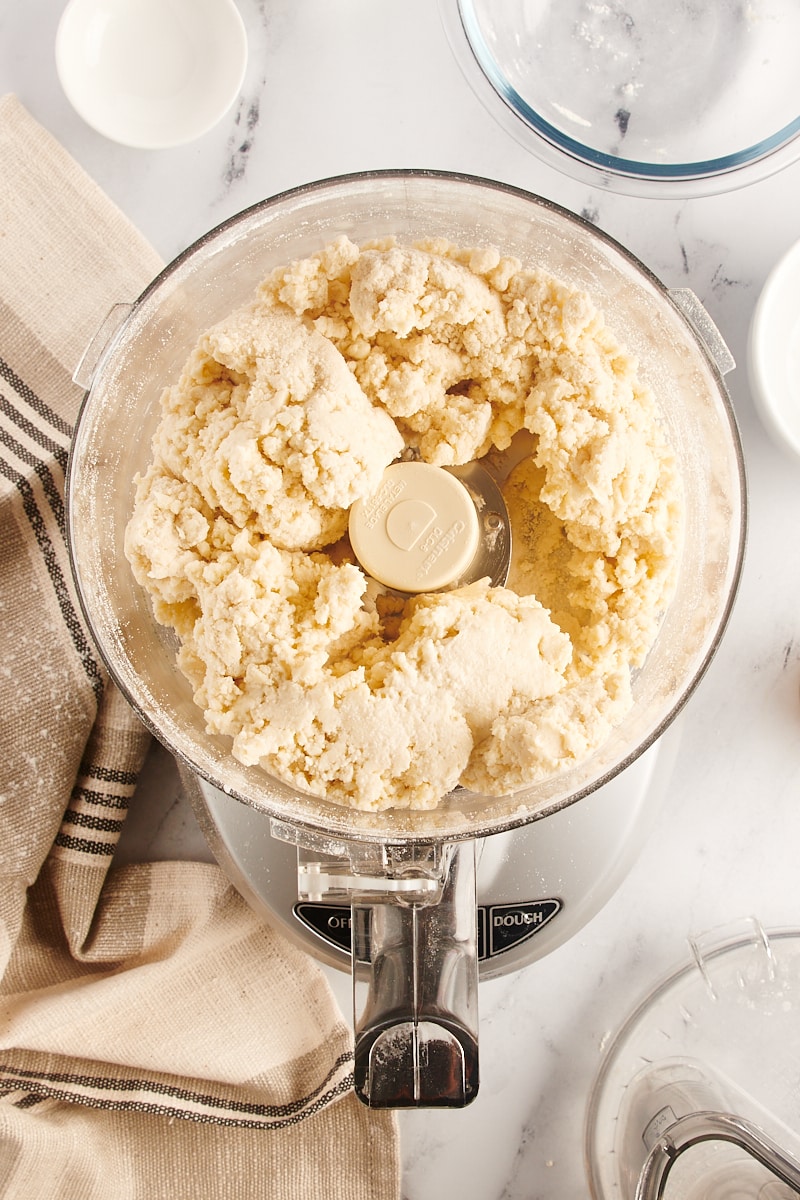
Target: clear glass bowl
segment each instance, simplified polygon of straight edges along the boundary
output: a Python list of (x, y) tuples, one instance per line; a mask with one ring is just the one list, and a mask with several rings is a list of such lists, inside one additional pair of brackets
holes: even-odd
[[(588, 223), (538, 197), (491, 181), (436, 172), (388, 171), (321, 181), (262, 202), (212, 231), (174, 261), (141, 296), (100, 357), (77, 424), (68, 473), (68, 527), (75, 580), (89, 627), (114, 679), (152, 730), (175, 754), (216, 787), (297, 827), (351, 840), (432, 842), (483, 836), (541, 817), (592, 791), (641, 753), (676, 715), (709, 663), (728, 618), (741, 567), (745, 526), (745, 490), (740, 443), (721, 374), (698, 333), (663, 285), (623, 248)], [(207, 734), (189, 684), (176, 667), (173, 635), (154, 621), (149, 598), (135, 581), (123, 553), (123, 534), (132, 509), (134, 475), (147, 467), (164, 384), (177, 377), (200, 332), (249, 299), (255, 286), (272, 267), (312, 253), (339, 233), (358, 241), (393, 234), (403, 244), (439, 234), (465, 246), (495, 245), (591, 294), (639, 362), (642, 374), (653, 389), (684, 473), (687, 529), (677, 589), (649, 657), (634, 681), (635, 706), (605, 744), (580, 765), (525, 791), (497, 799), (457, 789), (434, 812), (359, 813), (307, 795), (233, 759), (227, 740)]]
[(646, 0), (486, 0), (440, 0), (440, 12), (456, 59), (473, 88), (495, 118), (529, 150), (562, 171), (590, 183), (633, 194), (690, 196), (723, 191), (749, 184), (788, 165), (800, 155), (800, 72), (797, 68), (797, 48), (800, 43), (800, 8), (794, 0), (706, 0), (661, 4)]

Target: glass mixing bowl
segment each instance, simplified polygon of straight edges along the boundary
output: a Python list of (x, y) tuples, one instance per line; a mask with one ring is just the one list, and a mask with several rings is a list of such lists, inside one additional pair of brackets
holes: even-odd
[(730, 190), (769, 176), (800, 156), (800, 77), (795, 52), (800, 39), (800, 8), (794, 0), (694, 0), (660, 5), (649, 0), (536, 0), (439, 0), (440, 13), (451, 47), (465, 77), (492, 116), (527, 149), (556, 168), (593, 185), (633, 194), (694, 196)]
[[(741, 566), (745, 524), (745, 492), (740, 444), (720, 371), (692, 322), (663, 285), (625, 250), (588, 223), (536, 196), (486, 180), (434, 172), (388, 171), (326, 180), (293, 190), (254, 206), (206, 235), (169, 265), (134, 304), (99, 358), (75, 431), (67, 482), (70, 549), (78, 591), (91, 632), (113, 678), (145, 722), (176, 756), (216, 787), (299, 829), (362, 842), (440, 842), (479, 837), (543, 817), (597, 788), (650, 745), (677, 713), (705, 670), (726, 624)], [(457, 788), (432, 812), (358, 813), (303, 793), (232, 757), (227, 740), (208, 734), (188, 683), (176, 666), (174, 635), (154, 621), (149, 598), (135, 581), (123, 553), (123, 534), (132, 509), (134, 476), (148, 466), (163, 386), (177, 377), (199, 334), (244, 301), (271, 268), (314, 252), (340, 233), (357, 242), (392, 234), (403, 244), (436, 234), (463, 246), (493, 245), (590, 293), (639, 364), (657, 399), (685, 479), (686, 533), (676, 592), (648, 658), (634, 679), (635, 706), (604, 745), (573, 769), (512, 795), (492, 798)]]

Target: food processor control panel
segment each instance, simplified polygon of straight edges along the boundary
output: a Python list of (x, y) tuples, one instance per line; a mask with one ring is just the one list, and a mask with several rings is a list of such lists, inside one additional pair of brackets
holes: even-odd
[[(577, 933), (606, 903), (631, 868), (659, 812), (679, 739), (679, 728), (675, 726), (624, 771), (594, 793), (543, 820), (479, 840), (477, 847), (477, 941), (480, 980), (488, 979), (520, 969), (545, 956)], [(264, 816), (187, 772), (184, 781), (214, 854), (250, 905), (324, 963), (349, 973), (351, 966), (352, 916), (343, 876), (341, 895), (298, 895), (297, 846), (272, 833)]]
[[(479, 904), (477, 910), (478, 959), (482, 963), (520, 948), (550, 923), (563, 908), (563, 902), (558, 896), (544, 899), (495, 904)], [(292, 913), (305, 929), (321, 938), (331, 946), (350, 956), (352, 945), (352, 922), (350, 906), (313, 902), (297, 902)]]

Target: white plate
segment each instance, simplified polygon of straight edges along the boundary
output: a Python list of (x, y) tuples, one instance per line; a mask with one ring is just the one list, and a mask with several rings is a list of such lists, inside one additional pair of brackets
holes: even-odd
[(787, 252), (770, 273), (757, 303), (750, 326), (748, 353), (748, 371), (753, 399), (766, 428), (775, 442), (800, 459), (800, 240)]
[(241, 16), (233, 0), (70, 0), (61, 18), (55, 44), (56, 69), (65, 94), (80, 116), (99, 133), (126, 146), (152, 149), (165, 148), (190, 142), (208, 131), (232, 105), (242, 85), (247, 59), (247, 38)]

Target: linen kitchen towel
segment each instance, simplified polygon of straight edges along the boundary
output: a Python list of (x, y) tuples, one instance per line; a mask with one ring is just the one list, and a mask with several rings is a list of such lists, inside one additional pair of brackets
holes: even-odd
[(2, 623), (0, 770), (0, 1195), (6, 1200), (179, 1200), (190, 1198), (392, 1200), (400, 1194), (395, 1116), (365, 1109), (352, 1093), (352, 1036), (317, 965), (254, 915), (215, 865), (187, 862), (114, 865), (113, 854), (150, 738), (109, 680), (82, 620), (66, 554), (63, 488), (70, 436), (82, 396), (72, 372), (113, 303), (133, 300), (161, 267), (157, 255), (97, 186), (12, 95), (0, 100), (0, 613)]

